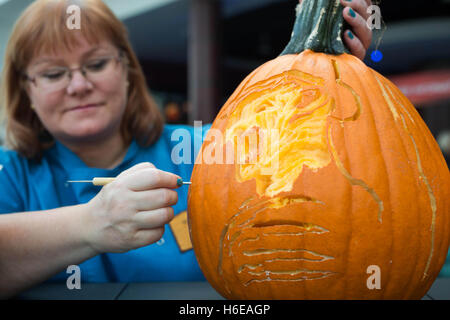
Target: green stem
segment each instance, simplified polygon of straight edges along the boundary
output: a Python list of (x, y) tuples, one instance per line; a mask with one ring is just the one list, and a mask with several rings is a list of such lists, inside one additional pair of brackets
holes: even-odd
[(343, 43), (341, 35), (344, 27), (343, 8), (339, 0), (303, 0), (298, 9), (291, 39), (281, 55), (292, 54), (298, 54), (308, 49), (316, 52), (320, 52), (337, 55), (349, 52)]

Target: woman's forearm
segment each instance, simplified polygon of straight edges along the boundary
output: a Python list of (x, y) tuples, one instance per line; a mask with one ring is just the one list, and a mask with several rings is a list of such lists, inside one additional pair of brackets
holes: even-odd
[(21, 291), (46, 280), (52, 276), (66, 269), (68, 265), (78, 264), (98, 254), (89, 244), (81, 233), (86, 227), (84, 219), (87, 209), (87, 205), (75, 205), (51, 210), (31, 212), (26, 212), (0, 215), (0, 298), (12, 297)]

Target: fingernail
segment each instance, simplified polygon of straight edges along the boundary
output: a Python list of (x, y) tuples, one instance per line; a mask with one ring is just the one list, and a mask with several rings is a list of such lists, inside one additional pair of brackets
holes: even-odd
[(353, 0), (344, 0), (347, 2), (351, 2)]
[(356, 14), (352, 8), (350, 8), (349, 11), (350, 16), (353, 18), (357, 17), (356, 16)]
[(354, 37), (353, 33), (350, 31), (348, 31), (348, 35), (350, 38), (351, 39), (355, 38)]
[(181, 179), (177, 179), (177, 185), (178, 187), (183, 185), (183, 180)]

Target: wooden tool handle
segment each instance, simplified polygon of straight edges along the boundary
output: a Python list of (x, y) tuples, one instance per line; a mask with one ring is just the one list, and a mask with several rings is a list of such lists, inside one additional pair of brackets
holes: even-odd
[(93, 178), (92, 183), (97, 186), (103, 186), (109, 183), (114, 181), (115, 179), (116, 178), (104, 177), (95, 177), (97, 178)]

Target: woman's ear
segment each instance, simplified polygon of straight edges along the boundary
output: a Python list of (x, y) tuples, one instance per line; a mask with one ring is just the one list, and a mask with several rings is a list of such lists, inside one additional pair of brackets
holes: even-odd
[(35, 108), (35, 107), (31, 98), (31, 89), (30, 82), (24, 79), (22, 82), (22, 88), (28, 99), (30, 106), (30, 107), (33, 111)]
[(22, 88), (25, 92), (30, 99), (31, 94), (31, 90), (30, 81), (28, 81), (25, 75), (21, 75), (20, 78), (20, 82), (19, 82)]
[(30, 96), (30, 89), (31, 91), (29, 84), (25, 83), (24, 86), (24, 90), (27, 95), (29, 99), (30, 100), (31, 100), (30, 98), (31, 94)]
[(30, 104), (32, 104), (31, 99), (31, 89), (29, 84), (28, 81), (23, 81), (23, 90), (27, 96), (29, 101), (30, 101)]

